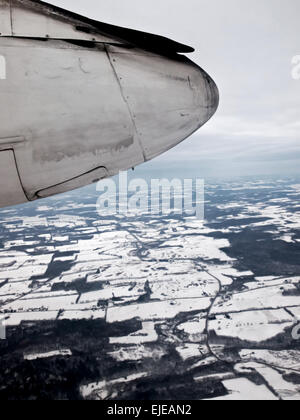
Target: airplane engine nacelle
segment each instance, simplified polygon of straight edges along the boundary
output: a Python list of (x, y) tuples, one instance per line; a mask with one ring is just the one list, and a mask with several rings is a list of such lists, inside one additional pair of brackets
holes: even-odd
[[(138, 32), (95, 22), (47, 4), (30, 0), (0, 0), (0, 11), (0, 206), (8, 206), (49, 196), (77, 188), (116, 174), (149, 160), (172, 148), (190, 135), (210, 119), (218, 107), (218, 90), (212, 79), (200, 68), (175, 50), (189, 48), (165, 39), (150, 35), (139, 41)], [(134, 44), (132, 38), (138, 39)]]

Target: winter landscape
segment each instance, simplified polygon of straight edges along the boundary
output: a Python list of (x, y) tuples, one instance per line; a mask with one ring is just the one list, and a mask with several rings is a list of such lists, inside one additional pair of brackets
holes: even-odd
[(300, 339), (298, 325), (300, 321), (300, 179), (250, 180), (241, 180), (205, 183), (205, 221), (183, 216), (99, 216), (95, 208), (97, 194), (94, 186), (79, 191), (23, 206), (0, 210), (0, 318), (6, 330), (6, 339), (0, 340), (0, 399), (94, 399), (98, 400), (135, 399), (139, 400), (172, 399), (246, 399), (289, 400), (300, 399)]

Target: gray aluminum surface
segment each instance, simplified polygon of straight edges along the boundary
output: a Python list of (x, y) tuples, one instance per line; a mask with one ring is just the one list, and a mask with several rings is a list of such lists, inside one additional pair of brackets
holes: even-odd
[(0, 196), (0, 208), (68, 191), (116, 174), (149, 160), (170, 149), (188, 137), (210, 119), (217, 109), (219, 98), (217, 86), (206, 72), (178, 52), (193, 51), (188, 47), (158, 36), (111, 26), (87, 19), (39, 1), (25, 0), (0, 0), (0, 161), (1, 165)]

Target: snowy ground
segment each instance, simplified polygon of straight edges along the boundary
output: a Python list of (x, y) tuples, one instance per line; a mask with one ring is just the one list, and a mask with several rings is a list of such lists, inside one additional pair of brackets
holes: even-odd
[[(300, 343), (292, 335), (300, 315), (300, 191), (297, 180), (282, 181), (239, 182), (207, 186), (206, 195), (207, 202), (205, 222), (186, 217), (139, 217), (127, 219), (120, 216), (100, 218), (95, 209), (96, 195), (90, 187), (84, 198), (72, 194), (1, 212), (0, 231), (0, 315), (7, 327), (7, 340), (0, 342), (1, 364), (0, 397), (38, 397), (42, 391), (22, 384), (25, 375), (33, 375), (39, 388), (45, 387), (50, 395), (103, 399), (125, 398), (132, 399), (163, 398), (212, 399), (300, 399)], [(65, 381), (70, 369), (79, 369), (79, 361), (86, 363), (86, 372), (66, 388)], [(41, 379), (49, 366), (53, 370), (51, 378)], [(82, 326), (94, 332), (82, 331)], [(65, 327), (66, 334), (58, 334)]]

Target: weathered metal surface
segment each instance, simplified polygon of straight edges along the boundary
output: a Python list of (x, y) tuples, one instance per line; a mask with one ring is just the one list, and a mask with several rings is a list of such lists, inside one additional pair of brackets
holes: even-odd
[(6, 78), (6, 60), (4, 56), (0, 55), (0, 80), (5, 80)]
[(10, 0), (1, 0), (0, 3), (0, 36), (4, 36), (6, 35), (11, 36), (12, 34), (11, 23), (10, 4)]
[(25, 141), (24, 137), (20, 137), (21, 136), (17, 137), (1, 138), (0, 139), (0, 150), (14, 149), (12, 148), (15, 147), (15, 146), (25, 142)]
[[(121, 95), (120, 88), (105, 51), (97, 48), (90, 50), (59, 41), (48, 41), (46, 49), (43, 41), (11, 39), (0, 39), (1, 51), (5, 54), (9, 73), (7, 79), (0, 85), (3, 93), (0, 97), (1, 112), (0, 117), (1, 137), (23, 136), (26, 140), (25, 144), (15, 146), (17, 163), (24, 188), (30, 200), (35, 198), (36, 192), (75, 178), (100, 166), (107, 167), (109, 172), (117, 172), (144, 161), (143, 154), (136, 138), (130, 115)], [(14, 113), (14, 120), (12, 125), (11, 118), (12, 108)], [(10, 106), (4, 106), (8, 99)]]
[[(7, 30), (1, 35), (7, 35), (9, 30), (16, 36), (61, 39), (77, 39), (111, 43), (132, 44), (148, 50), (162, 53), (173, 54), (178, 52), (185, 53), (193, 52), (195, 49), (164, 37), (135, 30), (116, 26), (96, 21), (38, 0), (0, 0), (0, 7), (5, 5), (5, 11)], [(8, 10), (12, 11), (8, 17)]]
[(24, 203), (27, 199), (22, 188), (18, 174), (15, 162), (14, 154), (12, 150), (8, 150), (4, 151), (0, 151), (0, 207), (4, 207), (12, 205)]
[(30, 37), (60, 39), (73, 39), (86, 40), (100, 42), (112, 42), (113, 39), (98, 33), (92, 25), (88, 24), (83, 25), (79, 19), (71, 18), (66, 15), (57, 12), (51, 7), (29, 0), (11, 0), (11, 18), (12, 32), (14, 36), (25, 37)]
[(154, 55), (144, 54), (138, 51), (129, 50), (125, 51), (121, 48), (109, 46), (109, 53), (126, 101), (130, 109), (146, 159), (149, 160), (173, 147), (185, 139), (208, 121), (215, 112), (219, 100), (217, 88), (215, 84), (205, 71), (201, 69), (185, 57), (179, 56), (170, 58)]
[(37, 192), (36, 196), (39, 198), (43, 198), (51, 196), (72, 190), (87, 185), (97, 182), (102, 179), (106, 178), (108, 175), (106, 168), (101, 167), (93, 170), (87, 173), (75, 178), (52, 187), (41, 191)]
[[(216, 111), (218, 104), (218, 90), (211, 78), (201, 69), (185, 57), (177, 54), (177, 50), (184, 50), (189, 48), (163, 38), (114, 27), (89, 20), (38, 1), (26, 0), (11, 0), (9, 9), (7, 0), (0, 0), (2, 18), (10, 15), (12, 35), (0, 36), (0, 151), (8, 148), (13, 150), (22, 188), (28, 199), (32, 200), (76, 188), (106, 176), (110, 176), (149, 160), (175, 146), (204, 124)], [(77, 30), (79, 22), (81, 27), (94, 28), (93, 35), (99, 36), (94, 44), (90, 42), (90, 33)], [(102, 37), (100, 27), (115, 33), (109, 41)], [(144, 43), (145, 49), (127, 45), (136, 33), (136, 45)], [(120, 37), (122, 32), (125, 39), (117, 38), (123, 45), (114, 45), (117, 31)], [(72, 37), (74, 32), (83, 34), (83, 38)], [(20, 194), (16, 193), (15, 203), (20, 203)], [(49, 39), (45, 39), (43, 33), (49, 35)], [(6, 205), (5, 197), (0, 205)], [(14, 204), (10, 197), (9, 204)], [(149, 41), (153, 40), (152, 48)]]

